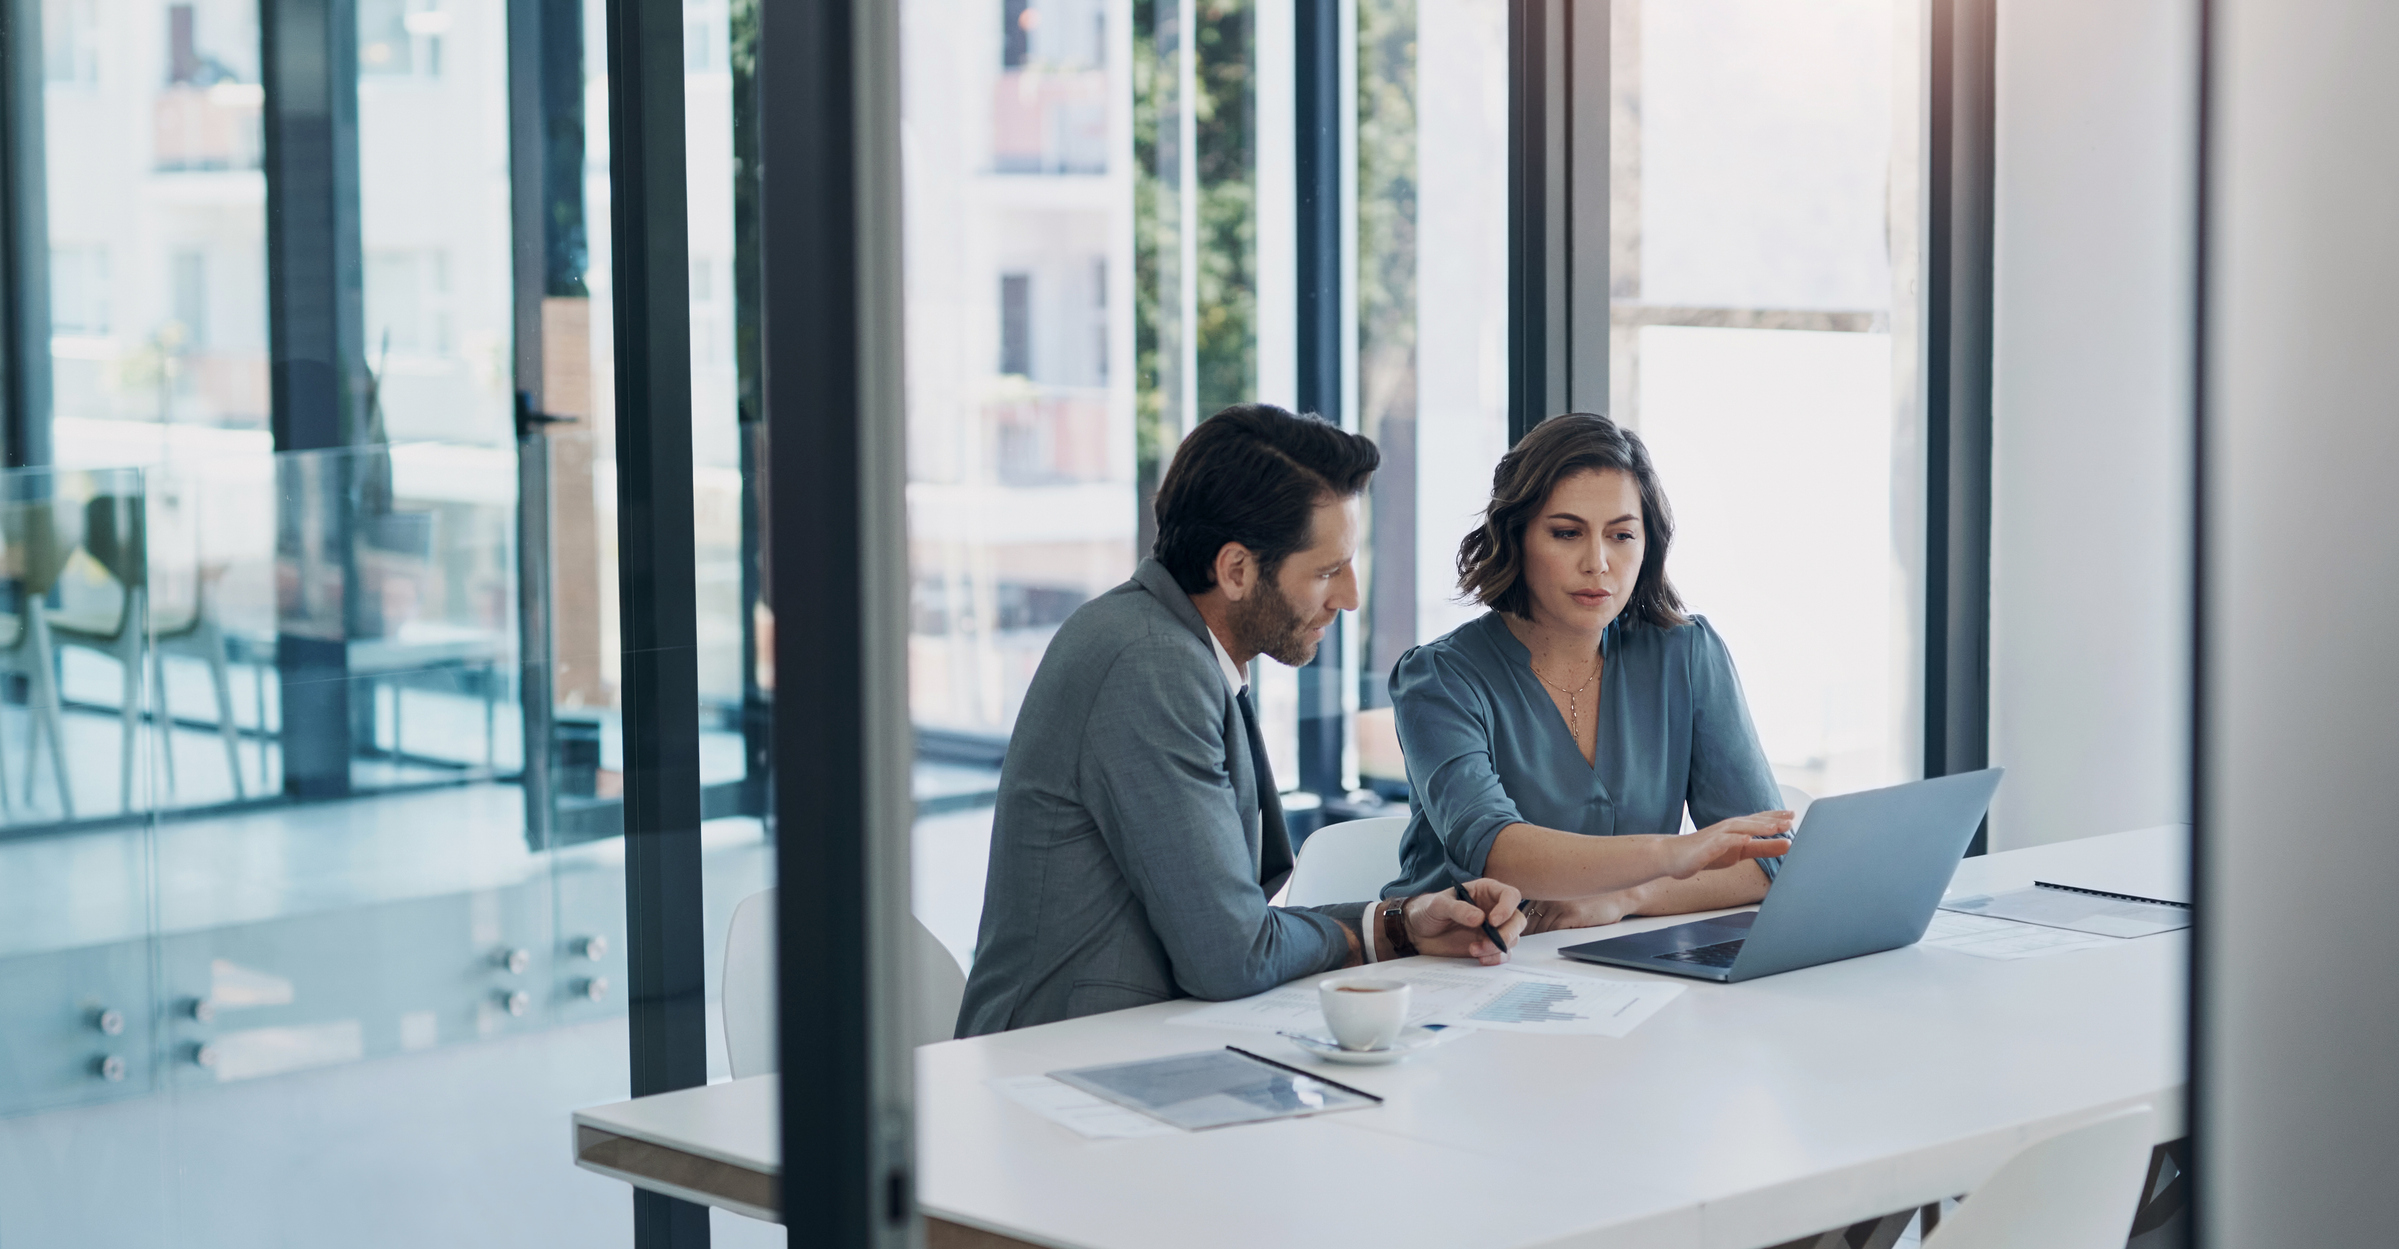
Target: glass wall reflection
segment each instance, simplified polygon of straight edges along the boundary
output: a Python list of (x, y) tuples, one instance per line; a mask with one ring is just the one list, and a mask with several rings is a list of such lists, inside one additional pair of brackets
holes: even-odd
[[(569, 1110), (626, 1095), (622, 712), (618, 680), (605, 57), (599, 1), (543, 5), (543, 283), (517, 288), (509, 90), (509, 7), (492, 0), (360, 0), (355, 37), (360, 221), (355, 282), (364, 306), (360, 447), (277, 453), (270, 435), (260, 28), (256, 3), (48, 0), (40, 5), (54, 412), (33, 423), (60, 468), (0, 473), (0, 1244), (124, 1245), (627, 1243), (630, 1206), (622, 1187), (570, 1166), (562, 1132)], [(732, 13), (695, 5), (690, 36), (698, 601), (709, 923), (769, 878), (750, 723), (757, 718), (752, 442), (738, 410), (732, 227)], [(516, 315), (529, 303), (541, 357), (518, 362)], [(517, 429), (518, 406), (566, 421)]]

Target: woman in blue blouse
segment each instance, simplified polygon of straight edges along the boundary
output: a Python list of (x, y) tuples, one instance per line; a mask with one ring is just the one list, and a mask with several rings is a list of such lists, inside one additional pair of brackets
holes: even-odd
[[(1483, 524), (1462, 543), (1458, 559), (1461, 587), (1491, 611), (1400, 658), (1390, 688), (1415, 805), (1402, 845), (1403, 876), (1384, 895), (1414, 895), (1485, 875), (1515, 886), (1529, 899), (1530, 931), (1607, 924), (1633, 914), (1671, 914), (1756, 903), (1768, 889), (1791, 819), (1754, 732), (1729, 653), (1703, 618), (1686, 615), (1664, 571), (1673, 521), (1643, 442), (1605, 417), (1571, 413), (1537, 425), (1499, 464)], [(1700, 833), (1677, 837), (1686, 803)]]

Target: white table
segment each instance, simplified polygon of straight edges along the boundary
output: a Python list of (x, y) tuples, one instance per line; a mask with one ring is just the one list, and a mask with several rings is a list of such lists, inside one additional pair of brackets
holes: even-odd
[[(1070, 1249), (1332, 1243), (1754, 1249), (1969, 1191), (2025, 1142), (2126, 1106), (2153, 1105), (2160, 1143), (2182, 1137), (2187, 930), (2044, 958), (2001, 962), (1920, 946), (1730, 986), (1698, 982), (1625, 1039), (1476, 1033), (1396, 1068), (1342, 1068), (1338, 1077), (1388, 1099), (1376, 1108), (1209, 1132), (1090, 1141), (1003, 1098), (988, 1080), (1233, 1044), (1268, 1046), (1257, 1034), (1161, 1025), (1199, 1003), (1168, 1003), (918, 1050), (919, 1180), (924, 1211), (960, 1227)], [(755, 1214), (772, 1214), (719, 1192), (729, 1175), (773, 1176), (772, 1077), (604, 1107), (576, 1115), (578, 1138), (618, 1157), (614, 1166), (579, 1147), (581, 1164), (641, 1185)], [(2178, 900), (2186, 897), (2188, 830), (2172, 826), (1990, 856), (1962, 863), (1954, 887), (1989, 892), (2044, 879)], [(1554, 949), (1595, 937), (1586, 930), (1528, 938), (1518, 964), (1629, 978), (1643, 973), (1565, 963)], [(1630, 921), (1629, 932), (1680, 920)]]

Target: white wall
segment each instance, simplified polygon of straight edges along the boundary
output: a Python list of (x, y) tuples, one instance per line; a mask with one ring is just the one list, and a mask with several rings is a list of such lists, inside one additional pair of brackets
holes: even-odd
[(2213, 0), (2207, 330), (2205, 784), (2199, 815), (2198, 1043), (2195, 1079), (2204, 1163), (2198, 1188), (2204, 1247), (2390, 1244), (2394, 1238), (2388, 1162), (2399, 1105), (2399, 1071), (2386, 1052), (2399, 995), (2399, 927), (2393, 927), (2392, 779), (2399, 776), (2399, 542), (2393, 541), (2392, 468), (2399, 463), (2399, 239), (2399, 7), (2386, 0)]
[(2197, 45), (2194, 0), (2010, 0), (1998, 7), (1991, 699), (1993, 759), (2010, 770), (1992, 813), (1992, 849), (2005, 849), (2187, 820), (2192, 298)]

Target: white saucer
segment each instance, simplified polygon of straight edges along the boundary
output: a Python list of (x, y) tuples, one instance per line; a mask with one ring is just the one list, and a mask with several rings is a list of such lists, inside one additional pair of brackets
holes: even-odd
[(1342, 1049), (1330, 1036), (1285, 1031), (1278, 1034), (1300, 1048), (1325, 1061), (1353, 1065), (1386, 1065), (1396, 1063), (1419, 1051), (1434, 1047), (1466, 1030), (1453, 1025), (1444, 1027), (1411, 1026), (1403, 1029), (1390, 1047), (1378, 1050), (1358, 1051)]

